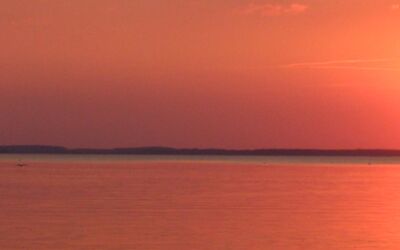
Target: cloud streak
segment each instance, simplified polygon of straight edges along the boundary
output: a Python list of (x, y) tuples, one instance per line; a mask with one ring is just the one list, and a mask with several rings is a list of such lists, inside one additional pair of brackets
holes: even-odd
[[(385, 71), (400, 71), (400, 66), (388, 66), (372, 65), (377, 63), (398, 62), (400, 58), (380, 58), (378, 59), (358, 59), (336, 60), (329, 61), (309, 62), (293, 63), (291, 64), (281, 65), (280, 68), (289, 68), (296, 69), (300, 68), (307, 69), (347, 69), (352, 70)], [(371, 64), (369, 65), (362, 65), (364, 64)]]
[(300, 14), (308, 10), (309, 6), (308, 6), (304, 4), (295, 3), (287, 4), (269, 4), (271, 3), (259, 4), (252, 3), (238, 9), (238, 13), (242, 14), (243, 15), (260, 15), (266, 17), (280, 16), (289, 15), (295, 15)]

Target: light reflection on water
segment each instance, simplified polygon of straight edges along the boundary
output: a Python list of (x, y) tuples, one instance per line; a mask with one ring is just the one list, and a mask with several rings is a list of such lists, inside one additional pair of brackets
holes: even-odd
[(73, 155), (63, 154), (59, 155), (55, 154), (0, 154), (0, 162), (13, 162), (17, 161), (40, 162), (74, 162), (113, 163), (146, 162), (202, 162), (223, 162), (236, 163), (279, 164), (318, 164), (400, 164), (400, 157), (375, 157), (361, 156), (357, 157), (343, 156), (229, 156), (207, 155), (123, 155), (81, 155), (77, 154)]
[[(2, 156), (0, 166), (0, 249), (153, 249), (157, 250), (188, 249), (330, 249), (400, 249), (400, 164), (380, 164), (364, 165), (356, 159), (338, 164), (323, 162), (318, 164), (318, 159), (303, 162), (299, 159), (289, 164), (279, 160), (277, 165), (271, 161), (239, 161), (233, 162), (224, 160), (200, 163), (194, 159), (158, 159), (154, 162), (150, 159), (124, 160), (95, 158), (74, 159), (20, 156), (16, 158)], [(25, 167), (16, 167), (14, 161), (21, 158), (29, 164)]]

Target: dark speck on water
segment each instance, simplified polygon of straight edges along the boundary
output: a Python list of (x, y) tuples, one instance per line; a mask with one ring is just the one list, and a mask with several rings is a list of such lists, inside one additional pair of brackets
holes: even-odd
[[(282, 157), (250, 157), (126, 156), (90, 156), (0, 155), (0, 249), (69, 250), (73, 249), (84, 250), (140, 249), (163, 250), (189, 249), (194, 250), (262, 250), (266, 249), (281, 250), (337, 250), (351, 250), (355, 249), (372, 250), (398, 250), (400, 245), (400, 158)], [(34, 167), (18, 168), (29, 165)]]
[(20, 167), (24, 167), (28, 165), (24, 163), (17, 163), (16, 166)]

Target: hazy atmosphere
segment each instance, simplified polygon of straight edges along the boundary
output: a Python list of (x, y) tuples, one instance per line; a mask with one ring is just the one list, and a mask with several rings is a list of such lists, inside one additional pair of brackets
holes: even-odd
[(355, 250), (400, 250), (400, 0), (0, 0), (0, 250), (110, 250), (114, 249), (163, 250)]
[(279, 1), (215, 0), (211, 1), (155, 0), (92, 0), (70, 1), (38, 0), (1, 0), (0, 5), (0, 115), (0, 144), (48, 144), (75, 147), (114, 147), (160, 145), (182, 147), (264, 148), (276, 147), (319, 148), (400, 148), (400, 0), (327, 0)]

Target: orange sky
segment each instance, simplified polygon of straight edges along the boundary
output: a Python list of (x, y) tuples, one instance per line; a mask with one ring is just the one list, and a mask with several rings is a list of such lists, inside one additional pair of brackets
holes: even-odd
[(161, 145), (181, 147), (214, 147), (237, 148), (280, 147), (347, 148), (400, 148), (400, 0), (274, 0), (215, 0), (211, 1), (163, 0), (1, 0), (0, 5), (0, 144), (54, 144), (75, 147), (100, 147)]

